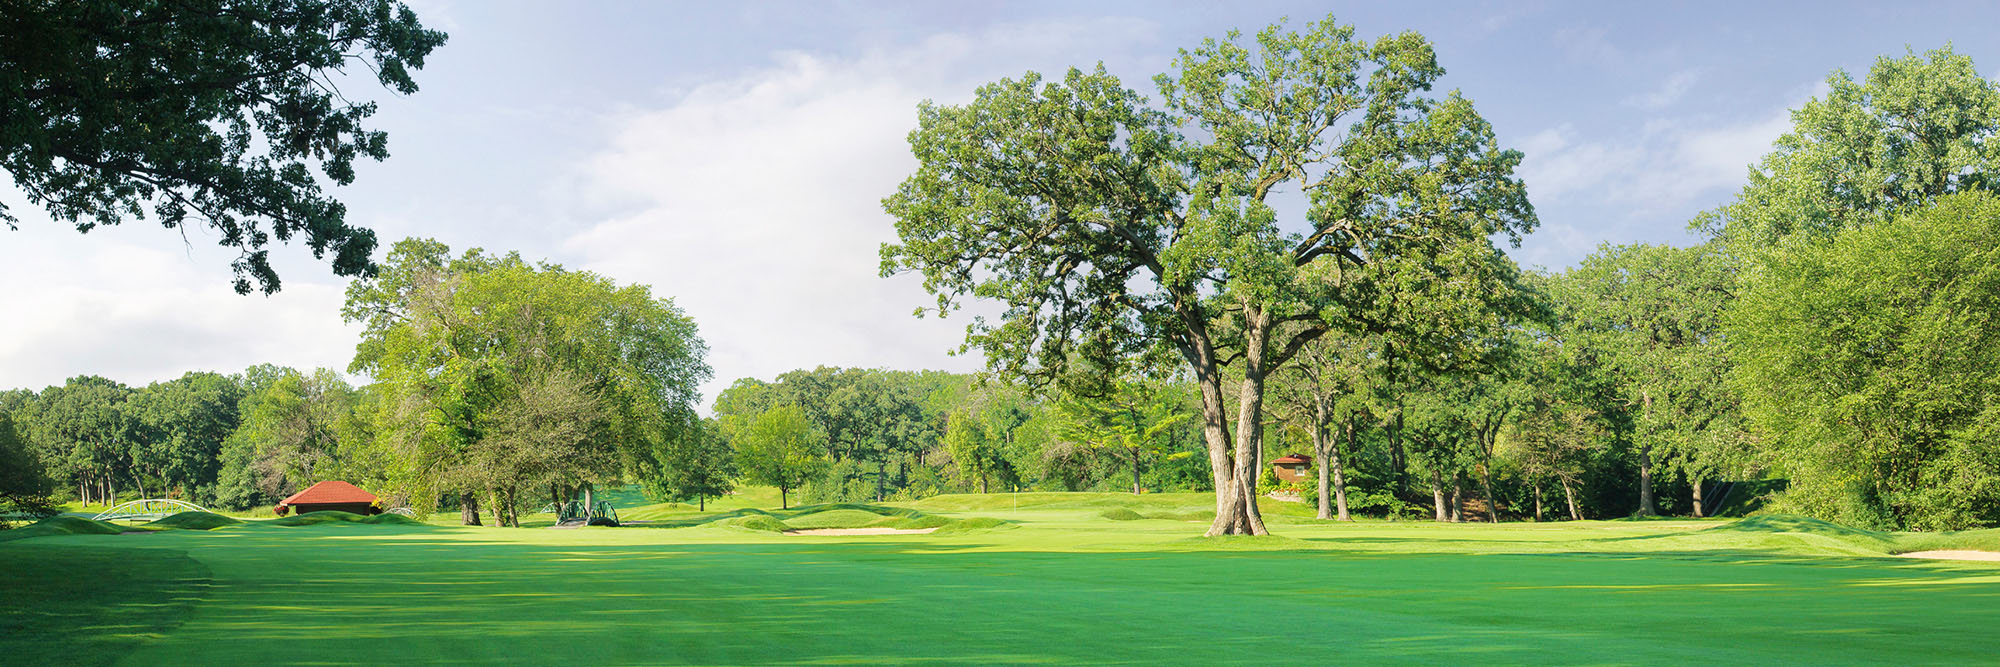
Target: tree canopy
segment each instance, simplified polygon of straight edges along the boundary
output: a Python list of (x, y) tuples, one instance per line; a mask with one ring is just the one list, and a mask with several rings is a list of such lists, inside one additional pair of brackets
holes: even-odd
[[(1160, 347), (1185, 361), (1202, 397), (1202, 418), (1218, 500), (1213, 533), (1265, 533), (1254, 499), (1264, 380), (1305, 344), (1333, 329), (1367, 329), (1376, 295), (1432, 282), (1482, 292), (1511, 272), (1491, 238), (1517, 239), (1537, 223), (1521, 182), (1512, 175), (1521, 155), (1499, 147), (1490, 126), (1460, 94), (1429, 95), (1442, 70), (1429, 43), (1413, 32), (1366, 41), (1330, 18), (1297, 31), (1271, 25), (1246, 43), (1236, 34), (1180, 52), (1172, 73), (1157, 77), (1162, 103), (1156, 108), (1101, 67), (1046, 82), (1035, 73), (982, 86), (966, 106), (923, 104), (909, 141), (920, 167), (883, 204), (896, 219), (900, 242), (883, 246), (883, 273), (921, 272), (943, 315), (966, 297), (996, 298), (1007, 306), (998, 324), (979, 319), (968, 326), (967, 345), (984, 349), (993, 368), (1013, 376), (1044, 380), (1079, 360), (1110, 361)], [(1223, 391), (1223, 367), (1240, 363), (1242, 377), (1232, 441)], [(1305, 211), (1285, 211), (1271, 195), (1282, 187), (1306, 192)]]
[[(371, 270), (374, 232), (348, 223), (345, 207), (322, 190), (322, 182), (345, 186), (355, 180), (355, 158), (387, 158), (387, 134), (364, 125), (377, 105), (348, 98), (341, 89), (347, 67), (365, 67), (379, 84), (401, 95), (418, 90), (412, 74), (445, 39), (445, 34), (425, 28), (408, 6), (385, 0), (202, 0), (168, 3), (91, 0), (76, 2), (11, 2), (0, 4), (0, 164), (33, 203), (82, 231), (150, 214), (169, 229), (210, 226), (221, 244), (241, 252), (233, 264), (237, 292), (276, 292), (281, 284), (265, 249), (272, 237), (285, 242), (300, 234), (315, 257), (328, 257), (337, 276), (361, 276)], [(18, 219), (0, 205), (0, 221), (13, 226)]]

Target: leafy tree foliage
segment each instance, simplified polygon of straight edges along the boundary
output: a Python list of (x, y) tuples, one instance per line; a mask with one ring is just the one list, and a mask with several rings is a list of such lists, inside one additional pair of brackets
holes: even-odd
[(827, 461), (823, 446), (826, 437), (798, 406), (781, 405), (766, 410), (752, 418), (742, 427), (736, 450), (736, 465), (748, 480), (754, 483), (777, 487), (781, 493), (781, 506), (788, 507), (790, 492), (816, 477), (826, 467)]
[[(446, 36), (423, 27), (408, 6), (384, 0), (202, 0), (168, 3), (91, 0), (80, 2), (10, 2), (0, 6), (0, 149), (0, 164), (32, 201), (82, 231), (146, 216), (145, 204), (168, 229), (202, 224), (215, 229), (220, 244), (242, 252), (234, 263), (237, 292), (276, 291), (281, 285), (264, 249), (273, 235), (282, 242), (300, 234), (316, 257), (330, 256), (336, 275), (366, 275), (375, 243), (373, 232), (348, 224), (343, 206), (322, 192), (321, 179), (343, 186), (352, 182), (356, 157), (387, 158), (387, 134), (364, 127), (376, 104), (350, 100), (340, 91), (346, 67), (365, 66), (382, 86), (406, 95), (418, 89), (411, 75)], [(0, 207), (0, 221), (12, 226), (17, 219)]]
[[(18, 513), (39, 518), (57, 513), (52, 496), (54, 484), (46, 475), (40, 461), (30, 449), (27, 440), (21, 433), (11, 415), (0, 411), (0, 512)], [(0, 529), (6, 526), (5, 518), (0, 518)]]
[(211, 372), (190, 372), (175, 380), (150, 385), (135, 392), (127, 405), (136, 420), (140, 432), (135, 438), (131, 461), (134, 470), (159, 480), (160, 487), (208, 503), (214, 495), (213, 484), (219, 473), (222, 443), (238, 428), (240, 420), (238, 408), (244, 394), (241, 386), (233, 379)]
[(1592, 370), (1607, 375), (1619, 409), (1630, 414), (1629, 431), (1622, 433), (1635, 444), (1640, 515), (1656, 513), (1654, 471), (1662, 459), (1675, 463), (1691, 482), (1699, 517), (1702, 478), (1733, 469), (1743, 446), (1735, 417), (1737, 401), (1722, 380), (1727, 368), (1720, 321), (1737, 281), (1732, 261), (1712, 245), (1684, 248), (1656, 245), (1606, 246), (1549, 284), (1561, 311), (1563, 344), (1593, 361)]
[(1894, 214), (1923, 207), (1950, 193), (2000, 187), (2000, 84), (1979, 75), (1970, 57), (1946, 47), (1923, 54), (1878, 58), (1863, 82), (1838, 69), (1827, 78), (1829, 93), (1792, 113), (1793, 129), (1776, 140), (1775, 149), (1751, 170), (1749, 183), (1735, 201), (1697, 219), (1695, 224), (1741, 251), (1753, 255), (1795, 234), (1822, 241), (1848, 228), (1867, 225)]
[[(942, 315), (968, 296), (1000, 300), (1008, 306), (999, 324), (978, 320), (968, 327), (967, 345), (983, 349), (995, 370), (1042, 381), (1083, 360), (1102, 362), (1167, 349), (1185, 361), (1202, 399), (1201, 419), (1217, 496), (1217, 517), (1209, 533), (1266, 533), (1255, 504), (1265, 381), (1307, 342), (1332, 330), (1370, 327), (1366, 305), (1392, 281), (1477, 285), (1501, 275), (1490, 237), (1516, 238), (1536, 223), (1515, 169), (1520, 153), (1499, 149), (1490, 127), (1461, 95), (1428, 95), (1442, 71), (1428, 42), (1414, 32), (1359, 41), (1351, 28), (1327, 19), (1296, 33), (1274, 25), (1244, 44), (1235, 34), (1180, 53), (1173, 73), (1157, 78), (1164, 108), (1154, 108), (1102, 68), (1045, 83), (1036, 73), (983, 86), (967, 106), (923, 105), (910, 142), (920, 166), (886, 202), (902, 240), (883, 248), (883, 272), (921, 271)], [(1224, 366), (1241, 364), (1233, 440), (1223, 388)], [(1307, 210), (1285, 215), (1270, 196), (1282, 186), (1307, 192)]]
[(78, 497), (86, 503), (107, 503), (115, 500), (119, 477), (128, 470), (135, 423), (124, 407), (132, 392), (125, 385), (97, 376), (80, 376), (69, 379), (64, 385), (48, 388), (33, 402), (27, 416), (28, 431), (44, 467), (59, 481), (78, 488)]
[(575, 488), (643, 472), (673, 440), (697, 436), (693, 407), (699, 383), (707, 378), (706, 348), (690, 318), (643, 286), (619, 286), (597, 274), (528, 263), (516, 255), (492, 256), (475, 249), (454, 258), (445, 245), (427, 239), (398, 242), (379, 276), (350, 285), (344, 317), (365, 327), (352, 369), (374, 375), (382, 397), (381, 436), (404, 466), (399, 481), (417, 503), (427, 505), (454, 494), (464, 509), (476, 506), (475, 493), (484, 491), (495, 497), (503, 524), (515, 517), (519, 489), (556, 485)]
[(1791, 477), (1790, 501), (1817, 515), (1854, 525), (1954, 529), (2000, 523), (2000, 367), (2000, 197), (1982, 192), (1945, 197), (1934, 207), (1885, 222), (1841, 231), (1823, 245), (1803, 246), (1772, 257), (1729, 316), (1732, 353), (1741, 365), (1735, 384), (1743, 392), (1745, 410), (1762, 433), (1772, 456)]
[(705, 500), (726, 495), (734, 491), (735, 453), (714, 423), (703, 422), (697, 435), (669, 441), (653, 464), (654, 470), (640, 476), (650, 496), (671, 501), (695, 501), (699, 509), (705, 509)]

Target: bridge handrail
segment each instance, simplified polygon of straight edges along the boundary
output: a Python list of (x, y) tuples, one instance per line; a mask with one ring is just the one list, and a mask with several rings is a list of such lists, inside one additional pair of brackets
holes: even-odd
[(173, 499), (141, 499), (126, 502), (107, 509), (94, 516), (93, 520), (103, 521), (141, 517), (157, 517), (162, 518), (187, 511), (209, 512), (209, 510), (187, 502)]

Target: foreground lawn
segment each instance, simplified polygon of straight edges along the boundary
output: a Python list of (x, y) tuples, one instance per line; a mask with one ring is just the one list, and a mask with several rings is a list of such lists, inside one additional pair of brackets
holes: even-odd
[[(1802, 523), (1606, 522), (1442, 526), (1423, 523), (1325, 524), (1282, 515), (1273, 519), (1280, 538), (1195, 539), (1205, 524), (1172, 516), (1200, 511), (1200, 499), (1039, 494), (1015, 499), (946, 497), (904, 506), (937, 515), (995, 517), (1014, 524), (955, 535), (795, 536), (719, 525), (564, 530), (337, 524), (283, 527), (252, 522), (213, 530), (39, 537), (0, 544), (0, 654), (25, 663), (182, 664), (497, 662), (646, 664), (988, 662), (1272, 663), (1281, 661), (1638, 663), (1700, 661), (1746, 662), (1990, 661), (1991, 628), (2000, 626), (2000, 564), (1927, 562), (1886, 557), (1877, 537)], [(1170, 518), (1111, 520), (1103, 512), (1120, 506)], [(705, 515), (654, 507), (662, 521)]]

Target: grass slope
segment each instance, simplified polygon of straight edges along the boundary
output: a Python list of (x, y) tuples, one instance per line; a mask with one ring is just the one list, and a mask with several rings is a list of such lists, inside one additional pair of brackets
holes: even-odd
[[(1274, 537), (1207, 539), (1198, 520), (1111, 520), (1102, 514), (1121, 507), (1140, 514), (1200, 511), (1202, 502), (1082, 493), (1072, 502), (1036, 497), (1016, 511), (1006, 497), (937, 499), (906, 504), (727, 509), (675, 529), (523, 530), (325, 522), (277, 530), (161, 531), (143, 536), (70, 534), (0, 544), (0, 571), (18, 573), (0, 592), (0, 609), (67, 609), (59, 624), (16, 612), (0, 634), (0, 656), (71, 645), (50, 639), (57, 628), (132, 625), (132, 642), (79, 643), (61, 660), (138, 664), (504, 662), (619, 664), (1114, 662), (1182, 664), (1309, 662), (1972, 662), (1988, 660), (1989, 629), (2000, 623), (2000, 565), (1887, 559), (1884, 554), (1936, 536), (1871, 533), (1786, 516), (1744, 521), (1585, 522), (1542, 524), (1331, 523), (1273, 513)], [(930, 535), (804, 538), (749, 526), (923, 520), (949, 522)], [(142, 596), (199, 600), (177, 627), (117, 600)], [(212, 573), (214, 586), (172, 595), (193, 575), (169, 565), (182, 555)], [(74, 557), (86, 551), (131, 555), (135, 564)], [(1950, 537), (1979, 544), (1999, 530)]]

